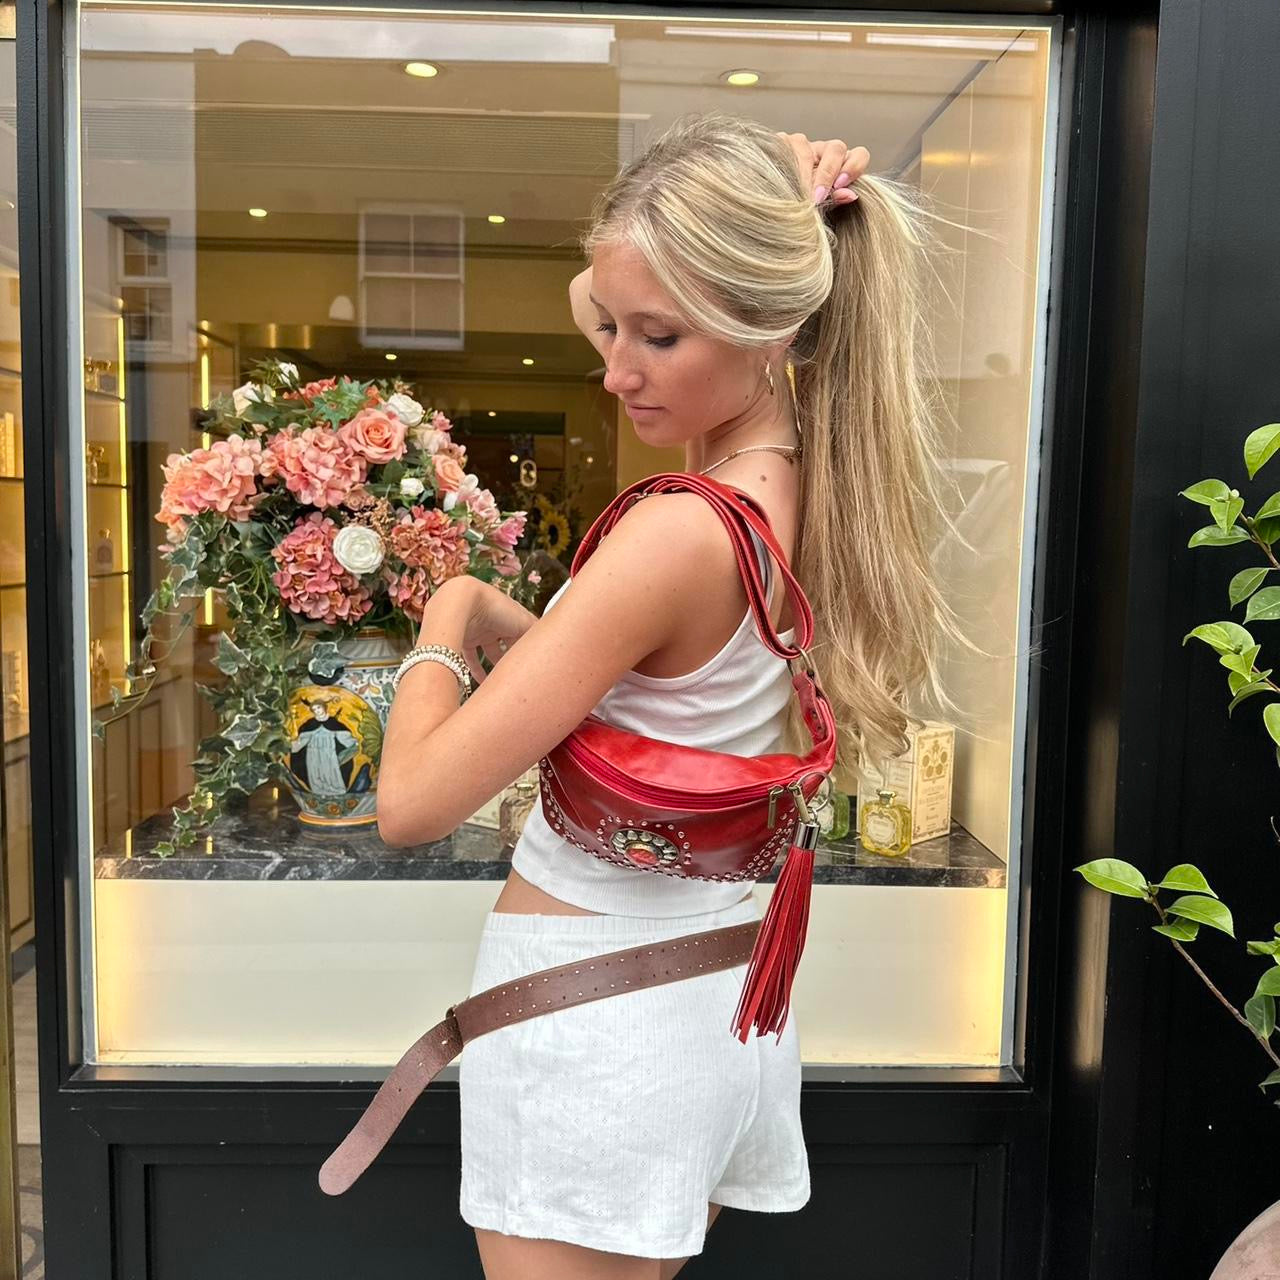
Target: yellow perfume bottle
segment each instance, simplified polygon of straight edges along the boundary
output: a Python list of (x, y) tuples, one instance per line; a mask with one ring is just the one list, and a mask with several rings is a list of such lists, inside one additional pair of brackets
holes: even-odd
[(896, 791), (881, 787), (877, 792), (877, 800), (867, 802), (863, 805), (859, 827), (861, 845), (869, 852), (890, 856), (901, 856), (906, 854), (911, 846), (912, 834), (912, 821), (909, 807), (903, 803), (895, 803)]

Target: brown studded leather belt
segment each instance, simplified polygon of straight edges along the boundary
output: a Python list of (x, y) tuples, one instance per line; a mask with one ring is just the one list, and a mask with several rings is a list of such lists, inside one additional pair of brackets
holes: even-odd
[(327, 1195), (343, 1194), (374, 1161), (425, 1087), (471, 1040), (490, 1031), (553, 1011), (748, 963), (762, 920), (756, 919), (742, 924), (690, 934), (595, 956), (532, 973), (481, 992), (448, 1009), (443, 1020), (426, 1032), (403, 1054), (346, 1137), (320, 1168), (319, 1185)]

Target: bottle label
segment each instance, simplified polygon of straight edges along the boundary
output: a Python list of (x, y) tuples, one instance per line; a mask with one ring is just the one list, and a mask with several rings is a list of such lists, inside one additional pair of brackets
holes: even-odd
[(870, 809), (864, 813), (863, 827), (865, 835), (873, 842), (882, 846), (894, 846), (898, 837), (898, 825), (892, 815)]

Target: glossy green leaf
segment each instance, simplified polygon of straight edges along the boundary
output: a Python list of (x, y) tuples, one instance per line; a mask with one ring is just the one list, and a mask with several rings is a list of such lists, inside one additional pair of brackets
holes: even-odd
[(1221, 480), (1215, 479), (1206, 479), (1181, 491), (1178, 495), (1203, 505), (1208, 505), (1216, 499), (1222, 499), (1229, 495), (1231, 487)]
[(1219, 528), (1225, 531), (1232, 528), (1244, 505), (1243, 499), (1236, 495), (1213, 500), (1210, 505), (1210, 509), (1216, 524)]
[(1273, 702), (1265, 707), (1263, 713), (1263, 721), (1268, 732), (1276, 742), (1280, 744), (1280, 702)]
[(1270, 1037), (1275, 1028), (1275, 997), (1271, 995), (1260, 995), (1252, 997), (1245, 1003), (1243, 1012), (1252, 1029), (1264, 1040)]
[(1187, 895), (1176, 899), (1166, 907), (1166, 911), (1170, 914), (1200, 922), (1234, 937), (1232, 916), (1225, 904), (1214, 898), (1196, 895)]
[(1280, 968), (1272, 967), (1264, 972), (1258, 980), (1254, 995), (1269, 995), (1273, 996), (1280, 995)]
[(1196, 893), (1204, 893), (1216, 898), (1217, 896), (1211, 888), (1202, 872), (1195, 865), (1183, 863), (1171, 867), (1162, 880), (1154, 883), (1153, 887)]
[(1258, 510), (1253, 517), (1255, 521), (1272, 517), (1280, 516), (1280, 491), (1269, 497)]
[(1233, 637), (1224, 624), (1219, 622), (1202, 624), (1196, 627), (1184, 636), (1182, 642), (1185, 646), (1188, 639), (1195, 638), (1201, 640), (1220, 654), (1237, 652), (1238, 650)]
[(1270, 621), (1280, 618), (1280, 587), (1266, 587), (1253, 594), (1248, 601), (1245, 617), (1246, 623), (1256, 620)]
[(1243, 452), (1244, 460), (1250, 479), (1254, 478), (1259, 470), (1270, 458), (1280, 446), (1280, 423), (1272, 423), (1257, 428), (1249, 434), (1244, 444)]
[(1177, 940), (1184, 942), (1195, 940), (1199, 929), (1199, 924), (1194, 921), (1180, 919), (1171, 922), (1159, 924), (1152, 926), (1153, 931)]
[(1226, 546), (1249, 540), (1249, 534), (1245, 529), (1234, 525), (1227, 529), (1221, 528), (1216, 524), (1198, 529), (1191, 537), (1187, 545), (1191, 548), (1204, 545), (1213, 546)]
[(1249, 597), (1261, 584), (1271, 569), (1255, 567), (1242, 570), (1235, 574), (1232, 578), (1229, 585), (1229, 597), (1232, 608)]
[(1127, 862), (1116, 859), (1099, 859), (1073, 868), (1095, 887), (1117, 895), (1143, 898), (1147, 896), (1145, 879), (1137, 868)]
[(1235, 691), (1235, 695), (1226, 706), (1226, 712), (1231, 713), (1246, 698), (1251, 698), (1255, 694), (1265, 694), (1265, 692), (1276, 692), (1271, 686), (1271, 681), (1265, 680), (1255, 680), (1239, 686)]

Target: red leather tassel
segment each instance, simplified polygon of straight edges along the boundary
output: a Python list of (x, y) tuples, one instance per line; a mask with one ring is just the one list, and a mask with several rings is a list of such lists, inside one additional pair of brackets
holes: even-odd
[(757, 935), (749, 961), (742, 994), (730, 1029), (745, 1044), (752, 1026), (758, 1027), (757, 1036), (776, 1031), (779, 1042), (789, 1012), (790, 992), (806, 938), (815, 851), (799, 844), (792, 844)]

